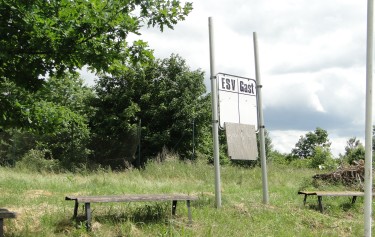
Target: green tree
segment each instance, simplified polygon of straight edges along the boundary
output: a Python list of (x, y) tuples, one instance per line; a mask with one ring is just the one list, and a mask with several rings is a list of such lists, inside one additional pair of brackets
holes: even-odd
[(301, 136), (298, 142), (296, 143), (295, 148), (292, 149), (291, 153), (292, 157), (302, 158), (306, 158), (313, 157), (315, 153), (315, 148), (319, 146), (323, 148), (330, 148), (331, 143), (330, 142), (328, 138), (328, 132), (324, 129), (317, 127), (314, 132), (308, 132), (305, 136)]
[(30, 109), (29, 105), (33, 103), (33, 94), (29, 93), (26, 89), (18, 86), (12, 81), (6, 79), (4, 80), (0, 80), (0, 109), (1, 113), (0, 118), (0, 132), (8, 128), (17, 127), (27, 127), (29, 123), (27, 114), (28, 114)]
[[(170, 58), (151, 61), (145, 66), (134, 65), (131, 69), (120, 71), (113, 75), (100, 77), (96, 90), (97, 99), (93, 101), (97, 111), (92, 121), (92, 127), (95, 138), (94, 144), (96, 160), (104, 163), (106, 159), (117, 160), (123, 164), (126, 159), (129, 163), (134, 161), (134, 153), (136, 128), (140, 120), (142, 125), (142, 158), (152, 157), (158, 154), (164, 146), (169, 149), (177, 152), (185, 158), (190, 158), (195, 144), (200, 144), (201, 139), (205, 139), (204, 134), (207, 130), (205, 126), (209, 126), (209, 98), (204, 95), (205, 91), (203, 72), (199, 70), (191, 71), (182, 58), (173, 54)], [(192, 140), (194, 124), (194, 144)], [(122, 164), (111, 162), (113, 166)]]
[(362, 143), (355, 137), (348, 139), (345, 149), (344, 161), (345, 160), (350, 164), (351, 164), (354, 162), (352, 161), (363, 160), (365, 159), (365, 149)]
[(87, 105), (94, 95), (92, 89), (85, 86), (83, 81), (77, 73), (66, 73), (63, 78), (54, 76), (50, 77), (40, 90), (35, 93), (35, 97), (39, 99), (31, 106), (29, 119), (31, 128), (38, 137), (38, 144), (37, 148), (43, 150), (50, 150), (54, 158), (60, 160), (64, 167), (71, 168), (77, 164), (85, 162), (90, 152), (87, 147), (89, 142), (90, 132), (88, 122), (94, 111)]
[[(327, 165), (332, 163), (331, 160), (333, 160), (331, 156), (331, 153), (329, 147), (325, 146), (316, 146), (314, 149), (314, 153), (312, 157), (311, 155), (311, 161), (310, 166), (313, 168), (318, 168), (319, 166), (327, 164)], [(330, 166), (329, 168), (331, 168)]]
[[(63, 78), (51, 77), (48, 79), (41, 89), (36, 92), (26, 92), (23, 88), (19, 87), (12, 82), (6, 82), (8, 94), (4, 95), (5, 101), (19, 105), (18, 121), (23, 121), (19, 128), (7, 127), (3, 127), (2, 132), (2, 143), (0, 147), (3, 163), (13, 164), (29, 150), (36, 149), (50, 155), (45, 158), (54, 158), (61, 161), (61, 164), (68, 168), (72, 168), (76, 164), (84, 162), (89, 152), (87, 148), (90, 133), (88, 125), (88, 119), (92, 110), (87, 106), (87, 102), (93, 95), (92, 89), (88, 88), (83, 85), (83, 80), (75, 73), (66, 73)], [(18, 96), (23, 96), (24, 100), (20, 101)]]
[(92, 116), (93, 112), (93, 108), (88, 106), (89, 103), (94, 96), (93, 89), (85, 85), (85, 82), (78, 73), (74, 72), (72, 73), (66, 72), (63, 76), (59, 77), (55, 76), (50, 76), (38, 91), (35, 93), (37, 98), (54, 103), (54, 104), (70, 108), (73, 111), (82, 115), (87, 119)]
[(165, 27), (172, 28), (177, 22), (185, 19), (192, 9), (192, 3), (181, 4), (179, 0), (130, 0), (126, 1), (114, 0), (82, 0), (78, 1), (66, 0), (33, 0), (29, 1), (23, 0), (0, 0), (0, 80), (11, 80), (29, 89), (37, 89), (44, 81), (42, 76), (64, 73), (66, 69), (73, 70), (88, 65), (97, 71), (106, 72), (110, 71), (112, 65), (141, 62), (151, 56), (151, 52), (143, 41), (137, 41), (130, 45), (126, 40), (130, 34), (140, 34), (140, 28), (145, 25), (158, 28), (163, 31)]

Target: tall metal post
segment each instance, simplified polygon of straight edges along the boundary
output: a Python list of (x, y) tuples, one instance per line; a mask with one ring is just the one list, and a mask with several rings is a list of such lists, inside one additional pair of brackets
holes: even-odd
[(218, 114), (217, 107), (218, 109), (217, 94), (217, 83), (215, 67), (214, 47), (213, 22), (212, 17), (209, 17), (209, 36), (210, 58), (210, 69), (211, 89), (212, 111), (212, 123), (213, 145), (214, 166), (215, 170), (215, 189), (216, 207), (219, 208), (221, 207), (221, 193), (220, 172), (219, 148), (219, 138), (218, 134), (219, 128)]
[(366, 237), (371, 237), (372, 208), (372, 84), (373, 62), (373, 7), (373, 0), (368, 0), (367, 9), (367, 40), (366, 63), (366, 103), (365, 142), (365, 185), (364, 189), (365, 193), (364, 200), (364, 233)]
[(262, 172), (263, 195), (263, 203), (268, 205), (269, 201), (268, 188), (267, 174), (266, 159), (265, 145), (265, 141), (264, 128), (265, 130), (264, 122), (262, 104), (262, 96), (261, 89), (262, 87), (260, 74), (259, 69), (258, 52), (258, 48), (257, 37), (256, 32), (253, 32), (254, 51), (255, 63), (255, 67), (257, 87), (257, 95), (258, 117), (259, 134), (260, 142), (260, 156)]
[(142, 131), (141, 119), (139, 119), (139, 122), (137, 130), (138, 136), (138, 149), (137, 164), (137, 168), (140, 169), (141, 167), (141, 129)]
[(192, 160), (196, 159), (195, 158), (195, 120), (193, 117), (192, 126)]

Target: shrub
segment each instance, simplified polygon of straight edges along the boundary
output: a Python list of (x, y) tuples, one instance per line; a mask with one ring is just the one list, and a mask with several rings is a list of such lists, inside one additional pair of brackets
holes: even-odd
[[(50, 152), (47, 150), (39, 150), (31, 149), (23, 156), (21, 160), (16, 163), (16, 168), (23, 170), (26, 170), (34, 172), (55, 172), (60, 170), (60, 162), (50, 157)], [(50, 158), (51, 159), (46, 159), (46, 158)]]
[(295, 159), (291, 161), (290, 162), (289, 164), (294, 167), (299, 168), (307, 168), (311, 167), (311, 160), (309, 159)]
[(328, 160), (332, 160), (331, 154), (329, 150), (330, 149), (328, 149), (324, 147), (318, 146), (316, 147), (315, 147), (313, 155), (311, 158), (311, 168), (317, 168), (321, 165), (323, 165), (327, 162), (328, 165)]
[(267, 160), (273, 163), (278, 164), (286, 165), (290, 163), (290, 160), (288, 159), (286, 154), (283, 154), (278, 151), (271, 151), (269, 155), (268, 157), (267, 155)]

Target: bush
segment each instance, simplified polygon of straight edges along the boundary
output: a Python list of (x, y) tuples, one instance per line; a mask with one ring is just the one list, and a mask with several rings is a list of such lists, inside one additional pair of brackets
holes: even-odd
[(311, 167), (311, 160), (309, 159), (295, 159), (291, 161), (290, 162), (289, 164), (294, 167), (299, 168), (307, 168)]
[(278, 151), (271, 151), (268, 157), (267, 158), (268, 161), (277, 164), (288, 165), (290, 162), (289, 158), (288, 160), (286, 154), (283, 154)]
[(311, 158), (311, 168), (319, 168), (320, 165), (323, 165), (330, 160), (332, 160), (331, 154), (328, 148), (318, 146), (316, 147), (315, 147), (313, 155)]
[[(50, 157), (50, 152), (47, 150), (39, 150), (31, 149), (23, 156), (21, 160), (16, 163), (16, 168), (23, 170), (26, 170), (34, 172), (56, 172), (60, 170), (60, 162), (57, 160), (51, 158), (53, 157)], [(45, 159), (49, 157), (51, 159)]]

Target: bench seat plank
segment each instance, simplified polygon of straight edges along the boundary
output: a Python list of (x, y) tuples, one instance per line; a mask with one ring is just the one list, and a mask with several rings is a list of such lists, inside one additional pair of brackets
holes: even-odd
[(125, 202), (146, 201), (172, 201), (174, 200), (177, 201), (195, 200), (199, 199), (195, 196), (186, 195), (178, 194), (169, 194), (171, 195), (163, 194), (133, 194), (135, 195), (129, 194), (131, 195), (120, 195), (98, 196), (68, 196), (64, 199), (69, 200), (75, 200), (80, 203), (84, 203), (88, 202), (92, 203), (113, 202)]
[(16, 218), (17, 214), (16, 216), (16, 213), (12, 212), (5, 212), (1, 210), (0, 211), (0, 219), (9, 218)]
[(364, 196), (364, 192), (348, 191), (299, 191), (298, 194), (312, 195), (323, 196)]

